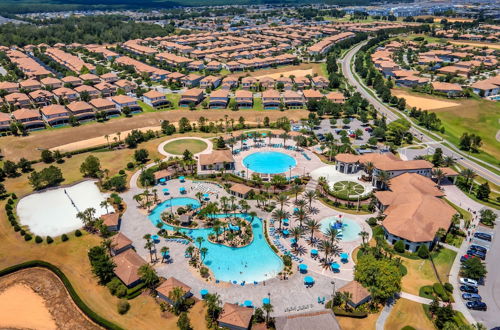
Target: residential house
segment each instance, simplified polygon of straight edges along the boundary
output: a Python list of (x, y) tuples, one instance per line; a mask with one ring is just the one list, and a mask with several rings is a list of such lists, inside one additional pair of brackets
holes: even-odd
[(120, 89), (121, 89), (127, 93), (134, 93), (138, 86), (135, 82), (124, 79), (122, 79), (117, 81), (114, 84)]
[(148, 263), (141, 257), (132, 249), (127, 249), (127, 250), (111, 258), (116, 266), (114, 270), (115, 275), (122, 281), (127, 288), (131, 288), (135, 286), (141, 282), (141, 278), (138, 274), (139, 267)]
[(19, 83), (15, 82), (14, 82), (2, 81), (4, 82), (0, 82), (0, 90), (3, 90), (8, 93), (15, 93), (19, 92)]
[(228, 104), (229, 100), (229, 91), (225, 89), (214, 90), (210, 95), (209, 106), (211, 108), (226, 108)]
[(89, 104), (93, 106), (96, 112), (105, 112), (107, 116), (113, 116), (120, 115), (120, 111), (117, 107), (116, 103), (115, 103), (108, 99), (104, 98), (97, 98), (89, 101)]
[(42, 107), (40, 110), (43, 119), (51, 126), (67, 124), (69, 120), (70, 112), (64, 106), (56, 104), (52, 104)]
[(53, 101), (55, 97), (53, 93), (47, 90), (44, 90), (40, 89), (29, 93), (29, 97), (30, 97), (35, 106), (40, 107), (52, 104), (52, 99)]
[(193, 61), (187, 64), (187, 68), (192, 71), (198, 71), (203, 70), (205, 66), (203, 62), (204, 61), (196, 60), (198, 61)]
[[(33, 79), (28, 79), (20, 82), (20, 87), (21, 89), (29, 92), (41, 89), (42, 87), (41, 83), (37, 80)], [(0, 89), (1, 91), (1, 87)]]
[(498, 76), (494, 76), (496, 77), (489, 78), (485, 80), (481, 80), (477, 81), (470, 85), (473, 90), (473, 92), (481, 96), (481, 97), (485, 97), (494, 96), (500, 94), (500, 77)]
[(78, 77), (74, 76), (65, 76), (67, 77), (63, 77), (61, 80), (66, 87), (77, 87), (82, 85), (83, 84), (83, 80)]
[(252, 108), (253, 106), (253, 94), (251, 91), (247, 90), (240, 90), (242, 89), (235, 91), (235, 99), (236, 103), (239, 108)]
[(62, 100), (70, 102), (75, 101), (79, 99), (79, 95), (75, 90), (68, 88), (64, 87), (60, 87), (52, 91), (55, 97), (58, 101)]
[(283, 93), (283, 101), (286, 107), (289, 108), (297, 109), (302, 108), (304, 107), (305, 101), (304, 96), (300, 93), (296, 91), (290, 90), (288, 90)]
[(116, 73), (110, 72), (108, 73), (106, 73), (100, 76), (101, 81), (106, 83), (110, 83), (111, 84), (116, 82), (120, 79), (119, 78)]
[(319, 89), (323, 89), (327, 88), (329, 84), (329, 80), (326, 78), (322, 76), (317, 76), (312, 78), (312, 83), (315, 88)]
[(184, 87), (191, 88), (198, 86), (200, 82), (203, 77), (199, 75), (195, 74), (190, 74), (181, 78), (181, 83), (182, 83)]
[(324, 96), (322, 93), (317, 90), (313, 89), (307, 89), (303, 91), (303, 95), (307, 101), (311, 100), (315, 100), (317, 101), (321, 100)]
[(128, 107), (132, 113), (136, 112), (140, 112), (143, 110), (142, 109), (137, 102), (138, 101), (134, 98), (126, 95), (116, 95), (109, 98), (112, 102), (114, 102), (119, 110), (123, 112), (124, 109)]
[(248, 90), (253, 89), (255, 88), (257, 83), (257, 79), (253, 77), (243, 77), (241, 81), (241, 88)]
[(107, 97), (115, 95), (117, 90), (117, 87), (111, 83), (106, 82), (102, 82), (93, 86), (99, 93), (101, 98), (102, 97)]
[(95, 114), (94, 109), (91, 105), (84, 101), (74, 101), (65, 106), (70, 110), (71, 114), (78, 120), (81, 121), (85, 121), (95, 119)]
[(280, 107), (281, 103), (281, 97), (279, 91), (278, 91), (274, 89), (267, 89), (261, 93), (262, 95), (262, 101), (264, 109), (277, 109)]
[(9, 114), (2, 112), (0, 112), (0, 131), (5, 131), (10, 130), (11, 118)]
[(18, 108), (24, 108), (22, 107), (29, 108), (31, 105), (31, 101), (27, 94), (17, 92), (6, 95), (4, 98), (5, 102), (11, 106)]
[(166, 98), (166, 95), (155, 90), (151, 90), (143, 94), (143, 102), (151, 106), (156, 109), (160, 109), (168, 107), (170, 105), (170, 101)]
[(52, 77), (47, 77), (40, 80), (40, 81), (43, 86), (48, 89), (56, 89), (62, 87), (63, 87), (63, 82), (60, 80), (56, 78)]
[(298, 88), (303, 89), (310, 86), (311, 85), (311, 81), (306, 77), (295, 77), (293, 80), (295, 84)]
[(331, 309), (308, 312), (297, 313), (275, 317), (275, 326), (276, 330), (306, 330), (304, 329), (313, 330), (341, 330), (340, 325)]
[(220, 71), (222, 68), (222, 63), (221, 63), (217, 61), (211, 61), (207, 63), (205, 67), (206, 67), (207, 70), (212, 71)]
[(12, 115), (15, 120), (23, 125), (24, 128), (28, 130), (36, 129), (45, 128), (45, 124), (42, 119), (42, 116), (39, 111), (40, 110), (36, 110), (23, 108), (13, 112)]
[(336, 103), (344, 103), (346, 99), (343, 93), (339, 92), (331, 92), (327, 94), (326, 97), (329, 101)]
[(82, 97), (82, 95), (88, 94), (88, 96), (92, 99), (97, 98), (101, 96), (101, 94), (99, 90), (92, 86), (86, 85), (82, 85), (80, 86), (79, 86), (74, 89), (76, 92), (80, 94), (80, 97)]
[(100, 216), (100, 219), (103, 221), (103, 225), (106, 226), (109, 231), (119, 231), (119, 229), (121, 222), (121, 218), (119, 213), (113, 212), (112, 213), (108, 213)]
[(86, 74), (83, 74), (78, 77), (86, 84), (92, 84), (92, 85), (100, 82), (101, 81), (100, 77), (94, 74), (90, 73)]
[(204, 89), (211, 88), (215, 89), (216, 88), (220, 85), (221, 81), (221, 77), (213, 76), (206, 76), (200, 80), (199, 86)]
[(454, 97), (458, 96), (462, 94), (462, 89), (460, 85), (453, 83), (451, 83), (441, 82), (436, 81), (431, 83), (433, 90), (441, 93), (445, 93), (448, 97)]
[(191, 104), (195, 104), (195, 105), (201, 102), (204, 98), (204, 90), (199, 88), (193, 88), (187, 90), (183, 93), (181, 95), (179, 102), (179, 106), (188, 106)]
[(259, 78), (259, 82), (262, 87), (266, 89), (271, 89), (275, 87), (276, 81), (276, 80), (270, 77), (264, 76), (266, 77)]
[(338, 290), (339, 292), (343, 293), (347, 293), (349, 297), (348, 304), (354, 308), (356, 308), (361, 305), (371, 300), (371, 296), (369, 291), (358, 282), (353, 280)]

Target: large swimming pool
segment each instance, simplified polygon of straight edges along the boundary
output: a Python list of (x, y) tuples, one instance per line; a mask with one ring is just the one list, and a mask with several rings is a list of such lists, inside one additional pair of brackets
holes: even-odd
[(174, 198), (166, 200), (161, 204), (165, 206), (164, 208), (167, 208), (171, 206), (184, 206), (191, 205), (193, 209), (197, 209), (201, 206), (200, 202), (196, 199), (187, 197), (177, 197), (179, 198)]
[[(263, 229), (263, 223), (261, 219), (256, 217), (252, 223), (252, 229), (254, 237), (253, 241), (247, 246), (240, 248), (233, 248), (209, 242), (208, 237), (213, 231), (208, 228), (203, 228), (190, 230), (182, 229), (181, 231), (192, 237), (194, 240), (198, 237), (203, 237), (206, 241), (201, 245), (208, 248), (208, 252), (205, 258), (204, 262), (211, 270), (217, 280), (229, 282), (237, 281), (239, 284), (243, 281), (249, 283), (258, 282), (275, 277), (283, 268), (283, 264), (281, 258), (277, 256), (268, 244), (264, 236)], [(155, 226), (161, 220), (161, 213), (171, 205), (166, 201), (159, 205), (150, 213), (149, 218)], [(169, 230), (173, 230), (172, 226), (164, 224), (163, 227)], [(248, 221), (252, 219), (242, 214), (238, 215)], [(180, 205), (180, 199), (174, 199), (176, 204)], [(225, 217), (225, 215), (218, 215), (218, 217)], [(183, 198), (187, 200), (191, 198)]]
[(291, 156), (284, 153), (273, 151), (261, 151), (249, 155), (243, 159), (243, 165), (253, 171), (259, 173), (272, 174), (285, 173), (291, 169), (289, 168), (294, 168), (297, 164), (296, 160)]
[[(351, 219), (347, 218), (342, 218), (342, 227), (339, 231), (339, 236), (341, 241), (348, 242), (353, 241), (360, 238), (359, 234), (362, 230), (359, 224), (355, 221)], [(333, 216), (323, 219), (321, 222), (321, 230), (324, 234), (328, 228), (335, 225), (336, 220), (340, 219), (336, 216)]]

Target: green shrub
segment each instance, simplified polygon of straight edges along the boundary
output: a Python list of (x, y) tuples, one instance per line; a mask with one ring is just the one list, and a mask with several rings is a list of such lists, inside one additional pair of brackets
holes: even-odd
[(14, 225), (14, 229), (17, 233), (18, 232), (22, 229), (17, 225)]
[(354, 318), (363, 318), (367, 317), (368, 313), (367, 312), (357, 311), (353, 311), (349, 312), (337, 307), (335, 307), (334, 306), (333, 311), (336, 316), (342, 316)]
[(130, 162), (128, 162), (127, 165), (127, 169), (133, 169), (134, 167), (134, 163)]
[(49, 244), (53, 243), (53, 241), (54, 241), (52, 237), (48, 236), (46, 238), (46, 242)]
[(35, 242), (39, 244), (43, 242), (43, 238), (37, 235), (35, 237)]
[(130, 305), (127, 300), (123, 299), (120, 299), (117, 306), (118, 312), (118, 313), (122, 315), (127, 313), (130, 308)]
[(394, 245), (394, 249), (396, 252), (403, 253), (405, 252), (405, 245), (403, 241), (402, 240), (398, 240)]
[(20, 231), (20, 235), (23, 236), (26, 234), (25, 230), (21, 229)]
[(106, 284), (106, 285), (109, 290), (111, 294), (117, 296), (118, 298), (122, 298), (126, 296), (127, 294), (127, 287), (116, 277)]
[(406, 326), (401, 329), (402, 330), (414, 330), (416, 329), (410, 326)]
[(82, 236), (82, 232), (81, 231), (77, 229), (75, 232), (75, 236), (78, 237)]
[(14, 204), (14, 201), (12, 199), (8, 199), (7, 204), (8, 205), (11, 207), (12, 210), (12, 204)]
[(8, 204), (5, 206), (5, 208), (7, 211), (11, 211), (13, 209), (12, 205)]
[(32, 238), (33, 237), (29, 234), (25, 234), (24, 237), (25, 241), (30, 241)]
[(453, 285), (450, 283), (445, 283), (444, 286), (444, 288), (447, 292), (452, 293), (454, 289)]
[(17, 199), (17, 195), (14, 193), (12, 193), (11, 196), (12, 199)]
[(370, 218), (366, 220), (367, 224), (371, 227), (373, 227), (377, 225), (377, 219), (374, 217), (370, 217)]
[(125, 175), (125, 172), (122, 168), (119, 172), (120, 175)]
[(449, 297), (442, 284), (438, 283), (434, 283), (433, 288), (434, 292), (444, 301), (447, 302), (449, 301)]
[(64, 233), (61, 237), (61, 240), (64, 242), (69, 240), (69, 237), (65, 234)]
[(418, 256), (423, 259), (427, 259), (429, 256), (429, 251), (426, 245), (424, 244), (419, 247), (417, 251)]

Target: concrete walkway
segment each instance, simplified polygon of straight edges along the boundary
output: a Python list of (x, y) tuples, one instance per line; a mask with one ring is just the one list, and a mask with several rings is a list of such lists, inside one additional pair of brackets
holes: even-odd
[(384, 330), (385, 326), (385, 322), (386, 322), (393, 308), (396, 303), (394, 300), (393, 302), (389, 303), (386, 304), (380, 314), (376, 322), (376, 330)]

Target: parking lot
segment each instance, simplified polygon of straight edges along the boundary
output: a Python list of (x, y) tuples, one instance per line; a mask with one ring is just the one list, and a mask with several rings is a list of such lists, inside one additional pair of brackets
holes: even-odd
[(353, 145), (361, 145), (366, 144), (371, 135), (369, 131), (365, 130), (368, 126), (363, 124), (362, 122), (356, 119), (353, 120), (348, 124), (344, 126), (342, 119), (338, 119), (336, 125), (331, 125), (329, 119), (325, 119), (320, 122), (320, 125), (315, 128), (314, 131), (315, 134), (321, 134), (332, 133), (336, 140), (340, 140), (342, 135), (338, 134), (341, 130), (351, 131), (353, 132), (359, 129), (363, 131), (363, 135), (356, 139), (351, 140)]

